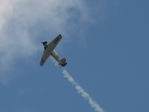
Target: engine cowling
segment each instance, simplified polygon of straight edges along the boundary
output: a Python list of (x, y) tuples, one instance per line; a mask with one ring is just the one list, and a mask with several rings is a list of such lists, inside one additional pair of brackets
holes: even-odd
[(43, 44), (44, 47), (47, 43), (47, 41), (44, 41), (42, 42)]

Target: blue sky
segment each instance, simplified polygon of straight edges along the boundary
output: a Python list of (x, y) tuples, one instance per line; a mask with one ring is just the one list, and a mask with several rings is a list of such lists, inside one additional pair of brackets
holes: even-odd
[[(0, 15), (0, 66), (0, 112), (69, 112), (94, 112), (94, 110), (86, 100), (79, 94), (75, 88), (62, 73), (64, 68), (74, 79), (105, 112), (124, 112), (128, 111), (133, 112), (148, 112), (149, 108), (149, 60), (149, 34), (148, 30), (149, 25), (149, 21), (148, 9), (149, 1), (129, 0), (122, 1), (114, 0), (100, 0), (90, 1), (78, 0), (74, 1), (70, 0), (64, 0), (63, 2), (59, 0), (29, 0), (31, 1), (23, 0), (2, 0), (0, 3), (1, 4)], [(55, 49), (61, 58), (65, 57), (68, 63), (66, 67), (61, 69), (56, 67), (54, 63), (49, 58), (43, 67), (39, 66), (39, 62), (43, 51), (43, 47), (41, 41), (45, 40), (50, 41), (58, 35), (59, 33), (64, 37)]]

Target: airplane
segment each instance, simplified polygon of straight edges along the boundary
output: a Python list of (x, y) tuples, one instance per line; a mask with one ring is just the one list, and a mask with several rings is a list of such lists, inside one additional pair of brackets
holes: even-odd
[(63, 67), (67, 64), (66, 61), (66, 59), (64, 58), (60, 59), (56, 52), (55, 53), (54, 49), (60, 41), (62, 38), (62, 37), (60, 34), (49, 43), (46, 41), (42, 42), (42, 43), (44, 47), (44, 49), (42, 57), (40, 61), (40, 64), (42, 67), (50, 55), (56, 60), (59, 64), (60, 65)]

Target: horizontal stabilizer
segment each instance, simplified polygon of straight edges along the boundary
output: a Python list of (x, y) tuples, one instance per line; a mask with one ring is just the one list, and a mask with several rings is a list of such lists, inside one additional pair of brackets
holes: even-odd
[(66, 63), (66, 59), (64, 58), (63, 58), (60, 60), (61, 64), (65, 64)]
[(61, 65), (64, 67), (67, 63), (66, 64), (66, 59), (64, 58), (60, 60)]
[(63, 67), (67, 65), (67, 63), (63, 64), (60, 65), (63, 66)]

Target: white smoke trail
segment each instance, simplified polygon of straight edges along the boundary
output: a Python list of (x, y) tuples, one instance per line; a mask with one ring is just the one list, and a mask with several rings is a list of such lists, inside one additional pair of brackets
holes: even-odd
[[(50, 57), (53, 62), (55, 62), (55, 66), (56, 66), (60, 68), (63, 66), (59, 65), (59, 64), (51, 55)], [(56, 52), (56, 54), (57, 54), (57, 53)]]
[[(88, 93), (84, 91), (84, 89), (80, 86), (79, 85), (72, 77), (73, 76), (69, 76), (71, 75), (65, 70), (64, 69), (62, 73), (64, 74), (64, 77), (68, 78), (68, 81), (72, 83), (75, 87), (75, 88), (78, 92), (79, 94), (80, 92), (81, 96), (88, 100), (88, 101), (91, 106), (91, 107), (95, 108), (95, 111), (100, 112), (104, 112), (102, 108), (92, 99)], [(59, 65), (57, 61), (52, 57), (51, 58), (54, 63), (55, 61), (55, 65), (59, 67)]]
[(68, 72), (65, 70), (64, 69), (62, 73), (64, 74), (64, 77), (68, 78), (68, 81), (72, 83), (75, 87), (79, 94), (80, 93), (82, 96), (83, 97), (88, 100), (90, 105), (91, 105), (91, 107), (95, 108), (95, 111), (99, 112), (103, 112), (103, 109), (94, 101), (92, 99), (89, 95), (90, 94), (86, 93), (82, 87), (78, 85), (72, 77), (73, 76), (70, 76)]

